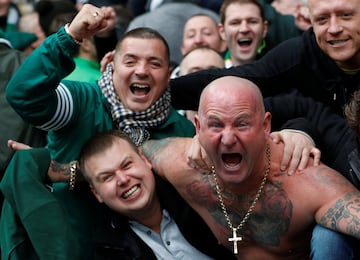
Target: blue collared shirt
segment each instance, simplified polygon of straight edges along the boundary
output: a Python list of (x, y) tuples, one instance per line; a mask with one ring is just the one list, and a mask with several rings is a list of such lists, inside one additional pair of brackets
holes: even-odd
[(157, 233), (145, 226), (135, 221), (129, 221), (130, 226), (135, 233), (151, 248), (158, 259), (170, 260), (181, 259), (190, 259), (197, 260), (195, 259), (207, 260), (212, 258), (207, 256), (192, 246), (183, 236), (174, 220), (170, 216), (166, 210), (163, 210), (163, 215), (160, 228), (160, 234)]

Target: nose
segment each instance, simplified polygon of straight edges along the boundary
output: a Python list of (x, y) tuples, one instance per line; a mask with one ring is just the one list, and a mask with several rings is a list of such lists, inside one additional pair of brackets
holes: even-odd
[(221, 140), (222, 144), (229, 147), (233, 146), (236, 142), (236, 137), (232, 131), (230, 130), (224, 130), (222, 134)]
[(204, 42), (203, 37), (201, 33), (197, 33), (199, 34), (196, 34), (195, 39), (195, 43), (198, 45), (203, 43)]
[(138, 75), (147, 75), (148, 73), (148, 67), (146, 63), (144, 62), (140, 62), (136, 65), (135, 72)]
[(130, 179), (128, 175), (123, 173), (119, 171), (117, 171), (116, 174), (116, 182), (118, 186), (120, 186), (124, 185), (128, 183)]
[(239, 31), (241, 32), (245, 32), (249, 31), (249, 26), (247, 21), (245, 20), (241, 21), (241, 22), (239, 26)]
[(329, 21), (329, 26), (328, 31), (329, 33), (336, 34), (342, 31), (343, 30), (343, 26), (342, 28), (341, 24), (336, 16), (332, 16)]

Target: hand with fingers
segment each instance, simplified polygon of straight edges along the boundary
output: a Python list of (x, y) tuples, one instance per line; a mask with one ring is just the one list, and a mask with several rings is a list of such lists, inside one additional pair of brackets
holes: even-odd
[(288, 130), (283, 130), (276, 132), (271, 133), (271, 137), (273, 142), (277, 143), (282, 142), (284, 143), (284, 153), (281, 164), (281, 170), (284, 171), (288, 168), (288, 174), (293, 174), (297, 170), (301, 171), (306, 168), (310, 157), (312, 156), (314, 160), (314, 166), (319, 165), (320, 161), (321, 154), (320, 150), (316, 148), (314, 143), (312, 139), (306, 134), (300, 131), (295, 131), (290, 129)]
[(77, 42), (82, 42), (82, 39), (91, 37), (97, 34), (102, 32), (107, 31), (115, 26), (116, 18), (115, 10), (111, 7), (105, 7), (99, 8), (90, 4), (85, 4), (78, 13), (72, 21), (66, 28), (66, 32)]
[(203, 171), (210, 172), (211, 167), (212, 165), (205, 151), (201, 145), (200, 144), (197, 136), (196, 134), (193, 138), (190, 150), (187, 153), (187, 162), (190, 167), (199, 170)]

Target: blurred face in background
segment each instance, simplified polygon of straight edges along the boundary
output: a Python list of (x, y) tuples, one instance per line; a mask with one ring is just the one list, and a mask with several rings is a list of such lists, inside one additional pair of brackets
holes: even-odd
[(261, 45), (267, 33), (268, 27), (268, 23), (262, 18), (260, 10), (258, 6), (252, 3), (242, 3), (234, 2), (227, 6), (227, 7), (224, 11), (224, 19), (223, 23), (219, 25), (219, 30), (222, 37), (226, 42), (231, 55), (231, 59), (233, 66), (241, 65), (253, 62), (256, 59), (257, 51)]
[(184, 27), (183, 34), (183, 39), (181, 49), (182, 54), (185, 55), (192, 50), (199, 47), (208, 47), (213, 49), (220, 53), (226, 50), (226, 45), (219, 34), (218, 30), (217, 25), (214, 19), (208, 16), (204, 15), (198, 15), (189, 19), (186, 23)]

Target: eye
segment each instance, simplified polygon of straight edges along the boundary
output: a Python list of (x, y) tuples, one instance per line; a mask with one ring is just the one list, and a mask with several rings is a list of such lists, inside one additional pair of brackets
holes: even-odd
[(162, 67), (162, 64), (159, 62), (151, 62), (151, 67), (154, 68), (158, 68)]
[(247, 22), (250, 24), (257, 24), (260, 22), (256, 19), (251, 19)]
[(135, 64), (135, 61), (133, 60), (125, 60), (124, 63), (126, 66), (131, 66)]
[(230, 20), (229, 25), (231, 25), (235, 26), (241, 24), (241, 21), (235, 20), (231, 21)]
[(107, 174), (102, 174), (100, 180), (102, 182), (107, 182), (111, 180), (113, 176), (114, 175), (109, 173)]
[(129, 169), (131, 167), (132, 163), (133, 162), (130, 161), (126, 162), (123, 166), (124, 169)]
[(207, 29), (208, 30), (204, 30), (202, 31), (203, 35), (209, 36), (213, 35), (213, 32), (211, 30)]
[(328, 18), (329, 17), (324, 16), (320, 16), (316, 18), (315, 21), (319, 24), (325, 24), (327, 22)]
[(348, 19), (352, 18), (353, 16), (353, 14), (351, 13), (343, 13), (342, 16), (343, 18)]
[(222, 126), (221, 122), (217, 121), (211, 121), (208, 123), (208, 127), (211, 128), (221, 128)]
[(250, 127), (251, 123), (250, 119), (246, 118), (241, 118), (240, 120), (236, 121), (235, 125), (236, 125), (237, 128), (241, 129), (245, 129)]
[(191, 32), (187, 34), (186, 33), (186, 38), (189, 39), (191, 39), (195, 37), (195, 32)]

